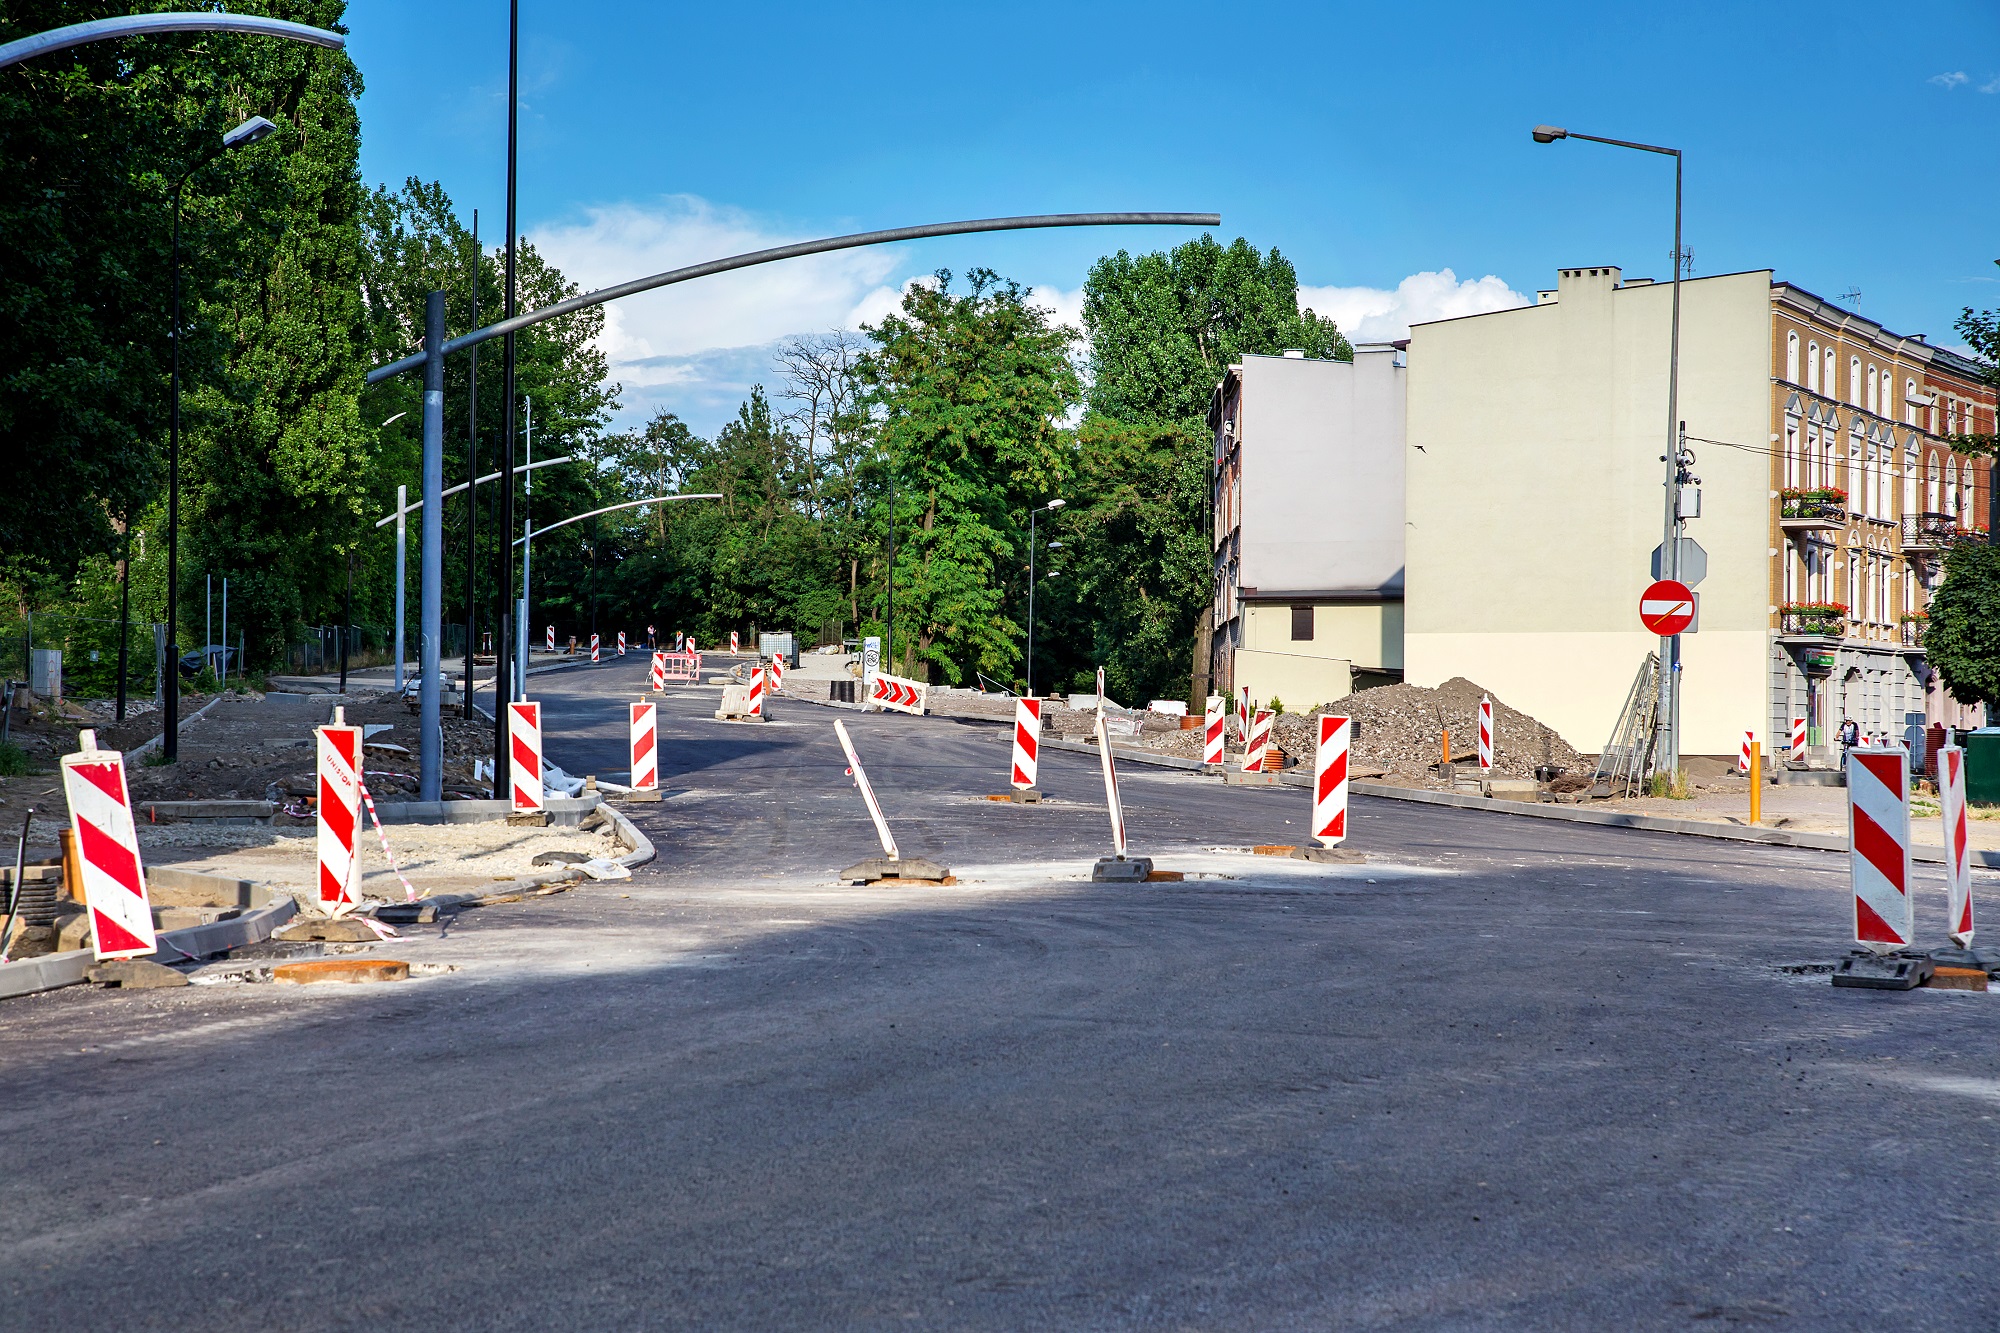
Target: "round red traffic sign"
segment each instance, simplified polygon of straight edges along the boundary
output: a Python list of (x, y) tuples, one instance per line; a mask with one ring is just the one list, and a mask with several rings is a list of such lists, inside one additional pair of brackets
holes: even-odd
[(1695, 613), (1695, 594), (1685, 584), (1672, 580), (1660, 580), (1650, 584), (1642, 594), (1640, 605), (1640, 619), (1647, 630), (1663, 637), (1680, 634), (1692, 623)]

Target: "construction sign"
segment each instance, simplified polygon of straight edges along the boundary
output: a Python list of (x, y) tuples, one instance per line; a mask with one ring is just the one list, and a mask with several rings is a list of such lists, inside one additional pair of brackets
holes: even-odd
[(155, 932), (121, 752), (97, 750), (94, 730), (80, 732), (81, 750), (60, 760), (65, 795), (71, 819), (85, 900), (91, 918), (93, 947), (98, 960), (126, 958), (155, 952)]
[(879, 672), (872, 678), (872, 687), (866, 702), (884, 709), (920, 715), (926, 712), (927, 684)]

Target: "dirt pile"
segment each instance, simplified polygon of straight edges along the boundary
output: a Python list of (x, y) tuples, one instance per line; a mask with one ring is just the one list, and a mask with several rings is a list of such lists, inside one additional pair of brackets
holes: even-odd
[[(1459, 676), (1433, 689), (1403, 683), (1361, 691), (1307, 715), (1283, 714), (1274, 721), (1274, 740), (1290, 755), (1310, 762), (1317, 726), (1311, 719), (1324, 712), (1353, 718), (1353, 766), (1356, 771), (1382, 770), (1408, 780), (1425, 776), (1442, 758), (1443, 732), (1449, 728), (1453, 761), (1476, 765), (1477, 710), (1480, 699), (1489, 692)], [(1590, 767), (1587, 761), (1552, 730), (1494, 696), (1495, 777), (1530, 778), (1538, 766), (1553, 765), (1573, 775)]]

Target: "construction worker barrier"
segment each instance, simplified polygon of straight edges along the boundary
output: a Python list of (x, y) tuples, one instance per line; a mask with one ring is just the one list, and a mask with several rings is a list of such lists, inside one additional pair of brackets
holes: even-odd
[(665, 689), (666, 677), (666, 664), (667, 654), (662, 651), (656, 651), (652, 654), (650, 671), (652, 691), (661, 692)]
[(630, 740), (631, 744), (630, 785), (635, 792), (658, 791), (657, 730), (657, 705), (651, 702), (629, 704)]
[(898, 848), (842, 720), (836, 719), (834, 725), (848, 764), (847, 772), (855, 781), (877, 831), (886, 857), (892, 861), (900, 860)]
[(667, 682), (684, 683), (698, 683), (701, 667), (701, 659), (699, 654), (691, 652), (663, 654), (665, 678)]
[(1491, 698), (1483, 695), (1478, 708), (1477, 725), (1477, 755), (1482, 774), (1489, 774), (1494, 765), (1493, 708)]
[(1807, 726), (1805, 717), (1795, 717), (1792, 721), (1790, 756), (1794, 762), (1804, 762), (1806, 758), (1807, 744)]
[(1739, 771), (1746, 774), (1752, 771), (1752, 747), (1755, 742), (1755, 730), (1745, 730), (1742, 734), (1737, 765)]
[(730, 642), (730, 653), (733, 655), (739, 653), (739, 636), (737, 631), (731, 631), (729, 636)]
[(1974, 934), (1968, 820), (1965, 793), (1964, 753), (1963, 748), (1947, 745), (1938, 750), (1937, 779), (1941, 800), (1948, 901), (1948, 934), (1962, 948), (1969, 948)]
[(317, 728), (317, 811), (318, 899), (322, 909), (336, 916), (347, 911), (356, 904), (356, 836), (359, 825), (362, 728), (344, 724), (344, 708), (336, 707), (333, 723)]
[(616, 656), (623, 656), (627, 654), (627, 650), (626, 635), (624, 631), (618, 631), (616, 638)]
[(511, 807), (515, 812), (530, 813), (545, 809), (546, 797), (543, 779), (543, 749), (539, 701), (525, 701), (508, 703), (508, 729), (512, 762)]
[(765, 667), (761, 663), (752, 668), (748, 695), (747, 714), (752, 717), (763, 717), (764, 701), (766, 685)]
[(1221, 695), (1210, 695), (1206, 697), (1204, 721), (1204, 764), (1218, 766), (1224, 764), (1224, 748), (1227, 711), (1227, 700)]
[(600, 661), (600, 645), (599, 636), (594, 632), (590, 637), (591, 660), (594, 664)]
[(774, 654), (770, 663), (770, 689), (774, 693), (782, 692), (785, 667), (783, 654)]
[(1039, 738), (1041, 719), (1041, 699), (1024, 697), (1017, 700), (1012, 759), (1011, 785), (1017, 789), (1031, 789), (1037, 785)]
[(553, 625), (548, 625), (545, 631), (545, 648), (547, 652), (554, 653), (556, 648), (555, 635), (555, 631)]
[(1127, 834), (1115, 769), (1115, 764), (1103, 714), (1099, 713), (1095, 727), (1116, 858), (1121, 861), (1127, 857)]
[(1329, 848), (1345, 840), (1348, 809), (1351, 720), (1346, 717), (1322, 715), (1318, 718), (1314, 797), (1311, 832), (1313, 837)]
[(1274, 714), (1269, 710), (1259, 710), (1255, 714), (1249, 726), (1245, 756), (1240, 768), (1244, 772), (1259, 771), (1263, 764), (1269, 740)]
[(78, 859), (83, 896), (91, 919), (93, 948), (98, 960), (126, 958), (155, 952), (156, 942), (152, 914), (125, 775), (122, 752), (98, 750), (94, 729), (79, 732), (79, 751), (61, 758), (62, 779)]
[(923, 683), (879, 672), (872, 678), (872, 687), (866, 702), (884, 709), (920, 715), (926, 711), (927, 686)]
[(1847, 778), (1850, 818), (1850, 872), (1853, 895), (1855, 941), (1863, 948), (1881, 955), (1910, 946), (1914, 938), (1913, 910), (1909, 892), (1911, 858), (1908, 793), (1908, 752), (1901, 748), (1857, 747), (1849, 752)]

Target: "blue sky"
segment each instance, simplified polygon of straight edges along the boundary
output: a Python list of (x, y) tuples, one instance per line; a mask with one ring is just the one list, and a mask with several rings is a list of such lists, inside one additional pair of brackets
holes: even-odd
[[(1348, 5), (932, 4), (711, 6), (522, 0), (521, 229), (586, 288), (783, 240), (993, 214), (1131, 209), (1219, 211), (1220, 231), (1290, 255), (1312, 304), (1361, 336), (1393, 334), (1408, 320), (1493, 307), (1552, 284), (1557, 266), (1614, 263), (1636, 276), (1666, 276), (1671, 238), (1671, 162), (1580, 142), (1535, 146), (1527, 130), (1540, 121), (1687, 151), (1686, 235), (1698, 274), (1766, 267), (1830, 299), (1857, 288), (1861, 312), (1945, 344), (1961, 306), (1999, 306), (2000, 7), (1991, 2), (1662, 5), (1422, 3)], [(911, 277), (983, 263), (1034, 288), (1069, 317), (1090, 264), (1102, 252), (1176, 244), (1182, 231), (1126, 229), (950, 239), (771, 266), (620, 302), (606, 337), (631, 424), (664, 407), (707, 433), (728, 416), (752, 382), (777, 383), (769, 348), (783, 337), (877, 318)], [(369, 183), (434, 178), (498, 240), (504, 192), (506, 6), (498, 0), (353, 0), (351, 50), (365, 77), (362, 167)]]

